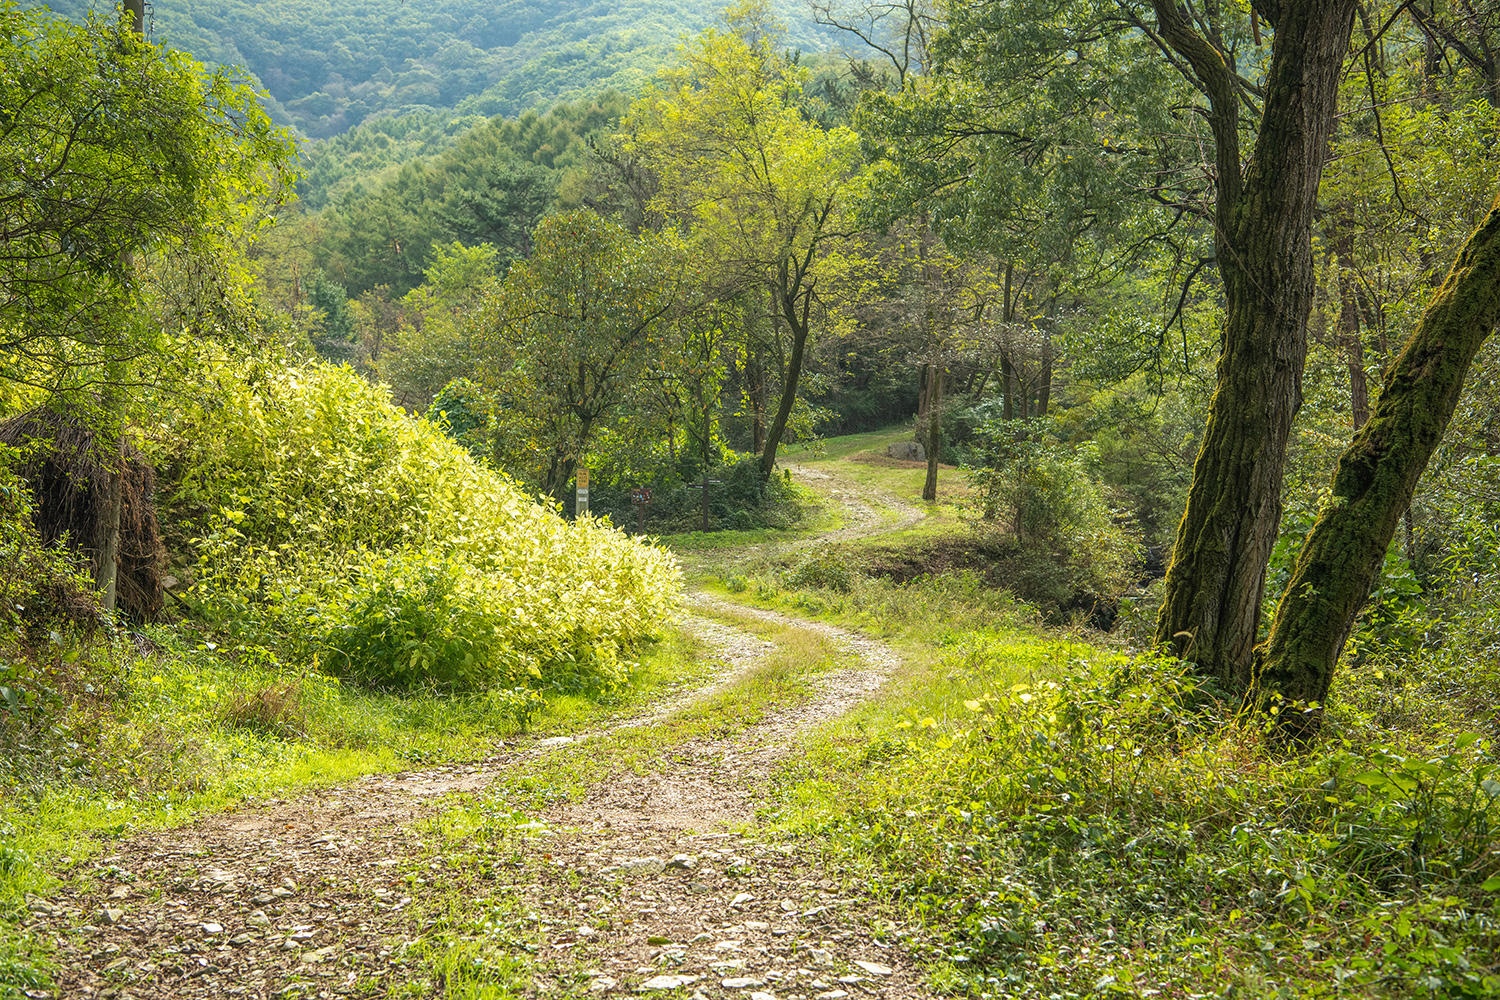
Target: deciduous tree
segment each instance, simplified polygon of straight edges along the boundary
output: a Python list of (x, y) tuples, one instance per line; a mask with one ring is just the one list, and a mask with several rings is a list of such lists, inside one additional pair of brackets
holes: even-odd
[(633, 235), (587, 208), (547, 218), (536, 230), (536, 251), (529, 260), (515, 264), (497, 294), (487, 303), (478, 339), (487, 352), (485, 379), (497, 393), (501, 409), (498, 450), (509, 460), (506, 466), (528, 470), (543, 492), (561, 501), (600, 421), (626, 400), (657, 351), (657, 327), (676, 305), (682, 261), (672, 240), (652, 233)]
[(773, 352), (780, 374), (780, 393), (762, 451), (762, 473), (769, 476), (795, 403), (809, 339), (841, 292), (840, 277), (850, 269), (856, 231), (850, 210), (861, 165), (857, 136), (844, 126), (823, 130), (803, 112), (799, 70), (777, 54), (778, 29), (758, 0), (749, 0), (728, 12), (730, 31), (709, 30), (684, 46), (679, 64), (666, 70), (629, 116), (630, 151), (645, 160), (661, 181), (655, 208), (688, 233), (695, 251), (725, 295), (757, 287), (768, 301), (768, 311), (786, 332), (785, 350)]

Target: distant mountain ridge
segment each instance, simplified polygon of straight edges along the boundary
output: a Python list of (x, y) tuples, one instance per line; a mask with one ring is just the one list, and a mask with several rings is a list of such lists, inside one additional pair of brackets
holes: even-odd
[[(509, 115), (610, 89), (633, 95), (648, 81), (683, 36), (696, 33), (720, 20), (721, 6), (677, 0), (406, 0), (394, 4), (386, 0), (258, 0), (163, 0), (152, 11), (152, 37), (207, 62), (243, 67), (269, 92), (271, 114), (310, 138), (328, 138), (375, 118), (413, 110), (451, 110), (461, 116)], [(812, 52), (837, 46), (837, 39), (815, 23), (802, 0), (784, 0), (776, 6), (787, 27), (786, 46)], [(58, 14), (81, 20), (91, 5), (87, 0), (53, 0), (49, 5)]]

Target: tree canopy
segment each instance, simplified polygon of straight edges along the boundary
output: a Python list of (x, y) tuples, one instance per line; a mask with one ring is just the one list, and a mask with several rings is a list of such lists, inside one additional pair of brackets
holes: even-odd
[[(158, 349), (164, 331), (137, 322), (141, 287), (177, 258), (212, 264), (229, 256), (246, 223), (253, 224), (289, 181), (291, 141), (275, 129), (249, 89), (226, 72), (209, 73), (187, 56), (144, 43), (123, 27), (95, 19), (75, 26), (7, 2), (0, 7), (0, 231), (0, 328), (4, 349), (3, 376), (36, 384), (78, 373), (106, 359), (133, 356)], [(176, 318), (176, 329), (190, 332), (224, 296), (200, 287)], [(180, 274), (191, 283), (213, 286), (218, 268), (195, 266)]]

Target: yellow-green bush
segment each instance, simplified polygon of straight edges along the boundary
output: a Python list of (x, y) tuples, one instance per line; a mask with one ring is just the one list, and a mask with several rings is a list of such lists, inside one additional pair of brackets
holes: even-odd
[[(195, 595), (220, 623), (291, 657), (312, 658), (334, 672), (373, 686), (473, 688), (526, 685), (569, 688), (609, 686), (623, 679), (631, 646), (656, 632), (676, 593), (680, 572), (671, 556), (595, 521), (568, 522), (531, 500), (506, 478), (486, 468), (424, 420), (410, 418), (390, 403), (385, 392), (344, 369), (311, 364), (258, 374), (251, 388), (243, 381), (226, 391), (214, 412), (183, 413), (179, 435), (192, 442), (180, 460), (174, 505), (197, 549)], [(191, 423), (201, 420), (214, 431), (194, 434)]]

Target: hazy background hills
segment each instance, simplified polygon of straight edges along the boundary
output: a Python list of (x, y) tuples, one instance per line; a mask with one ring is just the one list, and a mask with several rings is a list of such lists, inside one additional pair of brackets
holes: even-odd
[[(684, 34), (698, 33), (720, 18), (719, 3), (681, 0), (406, 0), (394, 3), (369, 0), (217, 0), (210, 2), (163, 0), (153, 10), (153, 39), (184, 50), (203, 61), (246, 68), (269, 93), (272, 115), (310, 138), (331, 138), (370, 120), (411, 112), (444, 112), (444, 130), (451, 130), (453, 117), (511, 115), (612, 89), (633, 95), (654, 73)], [(786, 45), (812, 53), (835, 46), (837, 40), (814, 23), (803, 0), (784, 0), (777, 7), (788, 28)], [(55, 12), (79, 19), (99, 0), (54, 0), (49, 5)]]

